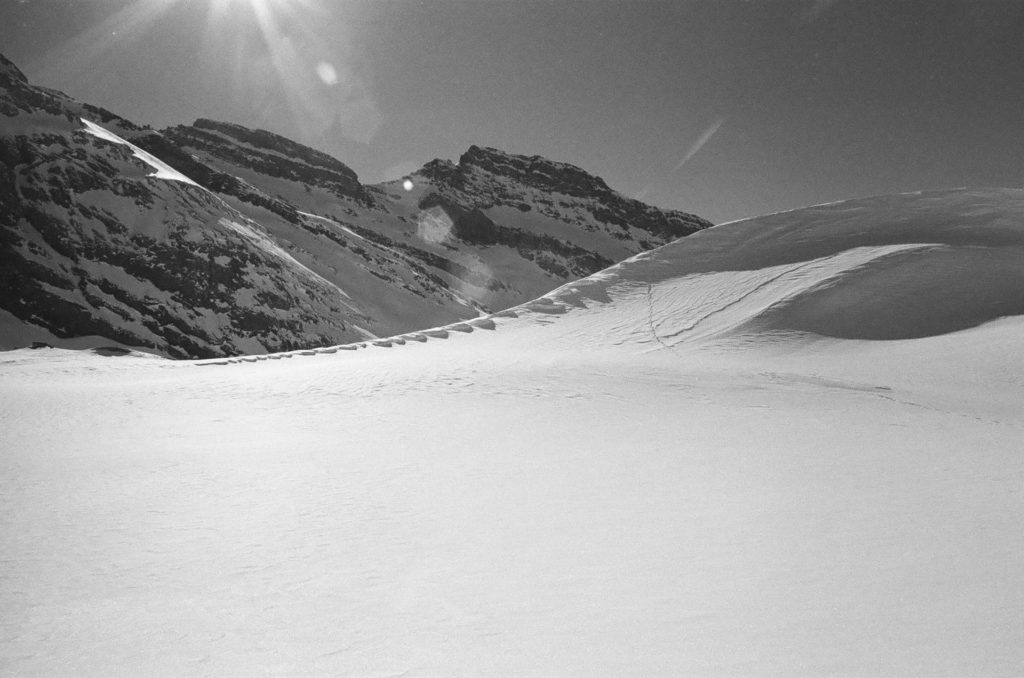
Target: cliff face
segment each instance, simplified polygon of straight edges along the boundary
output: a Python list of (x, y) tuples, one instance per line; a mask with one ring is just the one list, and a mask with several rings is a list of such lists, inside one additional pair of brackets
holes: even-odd
[[(657, 209), (619, 195), (601, 180), (572, 165), (473, 146), (457, 162), (434, 160), (403, 181), (363, 186), (353, 170), (330, 156), (270, 132), (205, 119), (158, 132), (51, 90), (31, 85), (14, 65), (0, 58), (0, 321), (9, 329), (11, 318), (54, 342), (91, 335), (177, 357), (208, 357), (337, 344), (444, 324), (527, 301), (566, 282), (709, 225), (694, 215)], [(0, 337), (0, 346), (16, 345), (15, 339)]]
[(198, 118), (192, 126), (178, 126), (164, 130), (161, 135), (173, 146), (206, 152), (212, 158), (229, 165), (245, 168), (264, 176), (297, 182), (326, 189), (339, 197), (364, 197), (364, 192), (355, 172), (331, 156), (267, 131), (249, 129), (239, 125)]

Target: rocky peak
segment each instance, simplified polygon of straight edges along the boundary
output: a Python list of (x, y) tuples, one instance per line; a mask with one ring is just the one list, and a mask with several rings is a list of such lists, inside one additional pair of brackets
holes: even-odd
[(507, 153), (497, 149), (473, 145), (460, 157), (458, 165), (460, 169), (478, 168), (490, 173), (507, 177), (524, 184), (547, 190), (583, 197), (608, 194), (612, 191), (601, 178), (590, 174), (580, 168), (570, 164), (552, 161), (540, 156), (524, 156)]
[(457, 181), (459, 168), (452, 162), (446, 159), (434, 159), (423, 166), (417, 173), (435, 181), (449, 183), (454, 183)]
[(15, 83), (28, 84), (26, 76), (18, 69), (16, 65), (9, 60), (2, 54), (0, 54), (0, 85), (6, 86), (10, 86)]

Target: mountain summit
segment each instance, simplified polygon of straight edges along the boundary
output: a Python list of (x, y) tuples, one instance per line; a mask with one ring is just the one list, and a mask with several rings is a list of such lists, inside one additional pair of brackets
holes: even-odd
[(28, 81), (26, 77), (14, 63), (9, 60), (2, 54), (0, 54), (0, 85), (9, 86), (13, 83), (19, 83), (23, 85), (27, 85)]
[(460, 168), (476, 167), (495, 175), (501, 175), (526, 185), (576, 196), (594, 196), (613, 193), (606, 183), (599, 177), (594, 176), (571, 164), (555, 162), (539, 156), (522, 156), (506, 153), (497, 149), (472, 145), (459, 159)]

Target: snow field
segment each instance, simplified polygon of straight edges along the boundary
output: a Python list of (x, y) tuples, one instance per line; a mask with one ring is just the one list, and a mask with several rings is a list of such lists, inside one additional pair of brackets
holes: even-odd
[[(912, 401), (897, 387), (881, 390), (778, 373), (761, 374), (705, 363), (704, 369), (674, 369), (662, 358), (591, 362), (568, 355), (531, 360), (452, 357), (495, 332), (407, 347), (204, 369), (125, 358), (74, 357), (77, 364), (40, 382), (6, 378), (3, 417), (11, 433), (3, 474), (5, 666), (17, 675), (47, 675), (65, 667), (77, 674), (420, 674), (881, 674), (1012, 675), (1019, 663), (1021, 585), (1019, 420), (996, 424)], [(35, 354), (21, 368), (32, 377)]]
[[(957, 193), (854, 201), (710, 229), (495, 316), (349, 346), (195, 363), (57, 350), (0, 353), (0, 610), (0, 672), (15, 675), (846, 675), (1013, 676), (1024, 666), (1024, 533), (1020, 529), (1024, 480), (1024, 320), (1013, 314), (1014, 286), (983, 282), (1014, 278), (1021, 226), (998, 210), (1015, 211), (1019, 193)], [(913, 258), (901, 282), (928, 291), (953, 266), (962, 281), (980, 267), (987, 303), (921, 293), (922, 316), (891, 314), (904, 286), (877, 285), (903, 257)], [(834, 305), (805, 302), (842, 293), (867, 321), (916, 330), (918, 337), (884, 341), (847, 338)]]

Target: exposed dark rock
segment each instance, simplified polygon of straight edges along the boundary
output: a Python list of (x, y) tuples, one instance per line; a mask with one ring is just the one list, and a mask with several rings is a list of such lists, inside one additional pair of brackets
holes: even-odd
[(596, 197), (611, 193), (611, 190), (601, 178), (589, 174), (583, 170), (570, 164), (551, 161), (539, 156), (523, 156), (511, 154), (495, 149), (473, 145), (459, 159), (458, 168), (477, 167), (492, 174), (504, 176), (529, 186), (581, 197)]
[(179, 126), (166, 129), (162, 133), (176, 149), (172, 154), (187, 154), (187, 149), (196, 149), (239, 167), (274, 177), (329, 189), (340, 197), (367, 198), (355, 172), (333, 157), (265, 130), (252, 130), (235, 124), (199, 119), (191, 126)]

